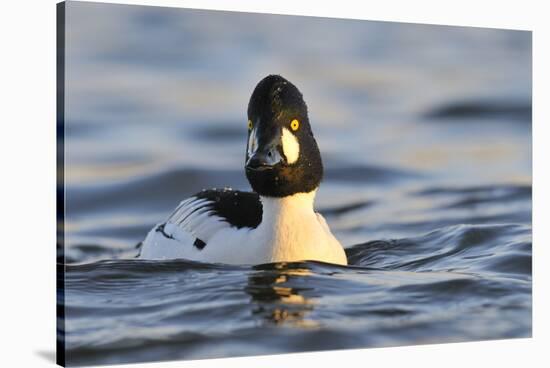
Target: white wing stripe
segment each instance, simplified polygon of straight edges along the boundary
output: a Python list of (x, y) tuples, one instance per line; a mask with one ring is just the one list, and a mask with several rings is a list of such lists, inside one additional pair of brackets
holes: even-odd
[(203, 223), (199, 224), (195, 230), (196, 234), (204, 234), (200, 239), (206, 242), (212, 237), (212, 235), (223, 228), (228, 226), (218, 218), (216, 217), (210, 217), (205, 221)]
[(208, 201), (203, 199), (199, 200), (196, 200), (191, 202), (187, 204), (183, 207), (181, 212), (176, 219), (169, 219), (169, 222), (172, 222), (178, 224), (182, 223), (184, 220), (196, 210), (200, 208), (205, 204), (209, 202)]
[(174, 217), (179, 216), (179, 214), (185, 206), (189, 203), (195, 199), (192, 197), (180, 202), (180, 203), (172, 213), (168, 216), (166, 221), (168, 222), (171, 218), (176, 218)]
[(230, 226), (226, 221), (216, 215), (211, 206), (214, 203), (208, 199), (200, 199), (195, 197), (191, 197), (181, 202), (168, 218), (166, 222), (165, 230), (167, 234), (172, 236), (176, 239), (182, 239), (186, 236), (182, 232), (187, 233), (194, 237), (206, 242), (218, 231), (222, 229)]
[(201, 216), (210, 210), (207, 208), (200, 208), (185, 218), (184, 221), (179, 224), (180, 226), (189, 230), (190, 231), (192, 231), (196, 225), (197, 221), (202, 221), (204, 216)]

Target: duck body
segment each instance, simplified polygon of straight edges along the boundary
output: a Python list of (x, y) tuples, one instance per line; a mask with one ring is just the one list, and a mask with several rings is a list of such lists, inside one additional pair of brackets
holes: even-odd
[(347, 261), (343, 247), (333, 235), (323, 217), (314, 211), (314, 199), (323, 175), (321, 155), (310, 126), (306, 105), (300, 92), (292, 83), (277, 75), (270, 75), (259, 82), (253, 92), (248, 105), (248, 135), (245, 159), (245, 174), (254, 192), (245, 192), (228, 189), (216, 190), (204, 190), (183, 201), (165, 221), (152, 228), (141, 245), (139, 259), (162, 259), (183, 258), (197, 261), (236, 264), (253, 264), (312, 260), (345, 265)]
[[(300, 193), (286, 198), (263, 198), (253, 193), (225, 189), (218, 191), (214, 190), (204, 191), (182, 202), (178, 208), (166, 221), (156, 226), (150, 231), (142, 245), (140, 259), (162, 259), (183, 258), (197, 261), (232, 264), (255, 264), (303, 260), (314, 260), (338, 264), (347, 264), (347, 259), (341, 245), (331, 232), (323, 217), (312, 209), (315, 193)], [(231, 223), (232, 217), (224, 217), (219, 208), (223, 206), (225, 211), (236, 211), (232, 214), (240, 219), (240, 223)]]

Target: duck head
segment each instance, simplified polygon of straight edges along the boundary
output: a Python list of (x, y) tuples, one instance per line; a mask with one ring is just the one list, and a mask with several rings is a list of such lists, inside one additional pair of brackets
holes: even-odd
[(251, 96), (248, 107), (248, 139), (245, 163), (246, 176), (254, 191), (264, 197), (284, 197), (299, 193), (308, 193), (316, 189), (322, 180), (323, 170), (321, 155), (310, 125), (306, 104), (301, 93), (296, 86), (281, 76), (275, 75), (269, 75), (260, 81), (255, 88)]

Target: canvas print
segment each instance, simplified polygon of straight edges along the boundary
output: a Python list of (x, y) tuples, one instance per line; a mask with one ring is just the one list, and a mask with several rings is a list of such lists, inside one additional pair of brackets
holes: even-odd
[(525, 31), (262, 14), (67, 1), (57, 5), (58, 275), (58, 364), (72, 366), (229, 357), (343, 349), (398, 346), (530, 337), (532, 328), (531, 267), (532, 261), (531, 32)]

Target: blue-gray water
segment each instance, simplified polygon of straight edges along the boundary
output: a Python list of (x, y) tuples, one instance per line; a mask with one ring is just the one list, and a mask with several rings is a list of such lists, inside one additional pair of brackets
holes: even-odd
[[(65, 252), (67, 265), (64, 285), (67, 364), (74, 365), (217, 357), (347, 348), (374, 347), (522, 337), (531, 336), (531, 36), (529, 32), (197, 11), (71, 2), (67, 9), (65, 136), (65, 172), (66, 194)], [(211, 265), (178, 260), (164, 262), (135, 260), (135, 245), (184, 198), (204, 188), (229, 186), (249, 190), (242, 168), (246, 139), (246, 104), (255, 84), (268, 73), (280, 73), (301, 88), (309, 108), (311, 122), (326, 165), (326, 176), (317, 197), (317, 207), (347, 250), (350, 266), (344, 267), (312, 262), (250, 266)]]

